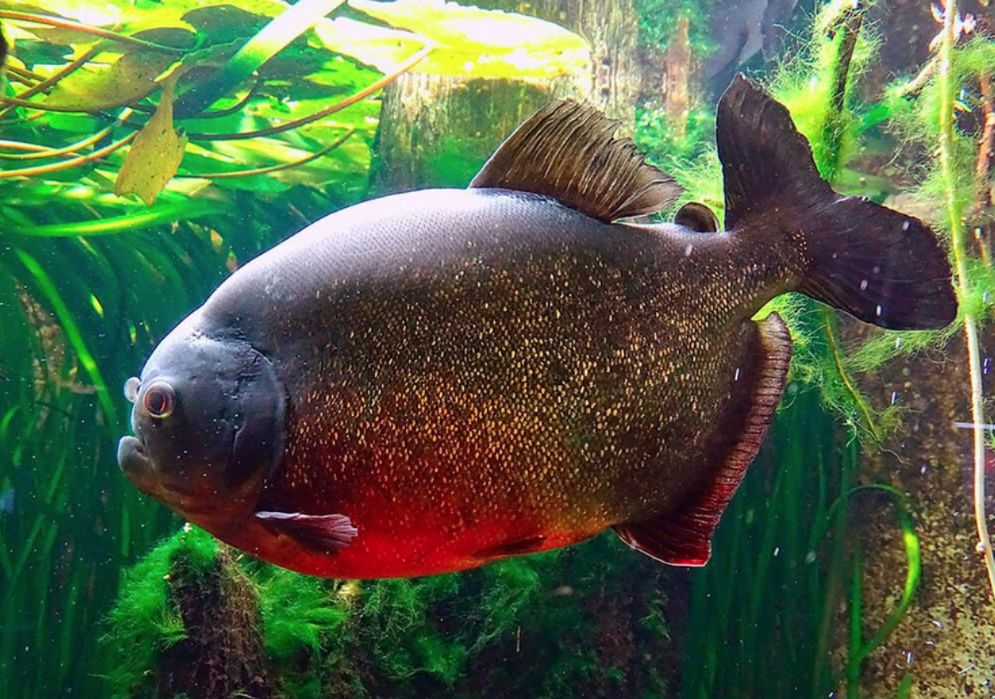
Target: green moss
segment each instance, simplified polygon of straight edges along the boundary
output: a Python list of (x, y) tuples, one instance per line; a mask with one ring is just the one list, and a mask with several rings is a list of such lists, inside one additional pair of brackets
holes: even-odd
[(338, 586), (324, 580), (299, 575), (290, 571), (263, 565), (254, 577), (259, 587), (264, 640), (267, 653), (278, 662), (290, 659), (299, 654), (318, 654), (328, 642), (329, 637), (338, 632), (349, 617), (350, 609), (346, 598), (338, 594)]
[[(891, 116), (887, 127), (899, 137), (906, 150), (914, 154), (933, 151), (940, 136), (940, 112), (943, 95), (937, 69), (935, 66), (919, 90), (910, 90), (910, 79), (895, 81), (886, 92), (883, 102)], [(984, 183), (975, 182), (974, 170), (977, 154), (978, 133), (966, 131), (962, 125), (956, 123), (953, 132), (951, 182), (946, 182), (936, 162), (920, 174), (922, 182), (915, 194), (918, 199), (926, 201), (946, 201), (948, 183), (954, 196), (952, 203), (961, 218), (969, 210), (976, 197), (976, 188)], [(995, 44), (988, 36), (979, 36), (953, 50), (950, 68), (951, 83), (963, 86), (954, 105), (959, 111), (970, 111), (978, 108), (981, 96), (974, 86), (978, 75), (992, 75), (995, 71)], [(948, 220), (940, 219), (932, 222), (943, 230), (948, 230)]]
[(106, 620), (107, 631), (100, 639), (108, 656), (108, 678), (115, 696), (132, 696), (150, 680), (148, 670), (154, 666), (157, 654), (186, 637), (180, 611), (169, 600), (168, 579), (177, 562), (196, 570), (206, 570), (214, 564), (217, 548), (216, 539), (198, 528), (188, 526), (155, 548), (137, 564), (124, 572), (117, 600)]
[(769, 86), (772, 94), (788, 108), (798, 129), (809, 140), (817, 168), (824, 178), (835, 185), (844, 167), (858, 151), (859, 140), (864, 131), (863, 108), (855, 104), (852, 98), (861, 77), (881, 44), (877, 35), (863, 27), (857, 34), (851, 53), (847, 50), (848, 29), (853, 29), (860, 14), (867, 10), (847, 0), (833, 0), (820, 8), (813, 20), (811, 30), (814, 41), (795, 57), (778, 66)]
[(462, 673), (469, 654), (466, 644), (458, 636), (446, 634), (436, 621), (438, 607), (456, 598), (460, 590), (460, 577), (456, 575), (442, 575), (410, 581), (406, 580), (388, 580), (376, 582), (365, 587), (362, 602), (358, 610), (357, 623), (368, 640), (377, 639), (371, 645), (378, 670), (391, 680), (403, 680), (422, 673), (438, 680), (445, 686), (451, 686)]

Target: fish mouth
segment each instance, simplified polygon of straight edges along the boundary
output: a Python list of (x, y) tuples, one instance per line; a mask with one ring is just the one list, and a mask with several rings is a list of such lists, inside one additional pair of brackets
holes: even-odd
[(118, 446), (117, 455), (119, 466), (126, 476), (142, 490), (149, 493), (153, 488), (153, 481), (155, 477), (155, 469), (146, 453), (144, 444), (139, 438), (129, 435), (121, 438)]

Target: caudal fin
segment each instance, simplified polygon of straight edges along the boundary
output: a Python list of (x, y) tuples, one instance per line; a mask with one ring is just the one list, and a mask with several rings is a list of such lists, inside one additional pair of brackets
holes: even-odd
[(957, 305), (951, 281), (952, 273), (947, 256), (933, 232), (917, 219), (863, 199), (837, 195), (818, 174), (808, 143), (795, 127), (786, 109), (762, 89), (738, 75), (720, 100), (717, 116), (717, 144), (724, 177), (727, 228), (773, 222), (799, 249), (804, 267), (797, 290), (880, 327), (899, 329), (927, 329), (947, 326), (955, 318)]

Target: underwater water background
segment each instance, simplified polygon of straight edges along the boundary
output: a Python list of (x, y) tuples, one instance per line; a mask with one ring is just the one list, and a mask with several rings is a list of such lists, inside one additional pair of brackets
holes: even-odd
[[(994, 468), (991, 401), (993, 149), (995, 142), (995, 8), (979, 1), (505, 0), (451, 3), (429, 0), (0, 0), (0, 28), (10, 48), (0, 75), (0, 697), (443, 697), (995, 697), (995, 604), (976, 530), (978, 510), (993, 505), (976, 490)], [(610, 533), (568, 549), (509, 559), (474, 571), (411, 580), (341, 581), (310, 578), (252, 560), (175, 517), (123, 478), (114, 455), (131, 409), (120, 388), (168, 331), (237, 267), (328, 213), (378, 195), (431, 186), (464, 187), (498, 143), (526, 117), (555, 96), (587, 100), (615, 119), (649, 159), (685, 187), (681, 202), (702, 201), (722, 215), (722, 179), (713, 139), (715, 102), (738, 70), (766, 85), (810, 141), (819, 171), (841, 193), (869, 198), (928, 221), (950, 251), (962, 313), (944, 332), (877, 331), (794, 294), (773, 301), (796, 341), (789, 382), (771, 434), (718, 528), (710, 564), (697, 570), (664, 567), (628, 549)]]

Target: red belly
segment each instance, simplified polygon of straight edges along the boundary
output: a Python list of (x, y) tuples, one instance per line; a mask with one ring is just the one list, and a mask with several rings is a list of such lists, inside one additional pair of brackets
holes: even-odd
[(227, 536), (215, 532), (229, 543), (253, 555), (280, 566), (311, 575), (339, 578), (372, 578), (411, 577), (444, 573), (476, 567), (501, 558), (557, 548), (578, 542), (597, 534), (607, 526), (606, 522), (555, 521), (538, 513), (509, 511), (484, 519), (476, 518), (471, 507), (463, 518), (453, 517), (451, 503), (437, 502), (438, 510), (425, 510), (425, 500), (413, 498), (408, 503), (397, 501), (389, 508), (382, 502), (367, 501), (361, 506), (344, 510), (358, 530), (356, 538), (345, 548), (333, 553), (315, 551), (286, 535), (274, 532), (256, 522), (239, 529), (235, 535)]

